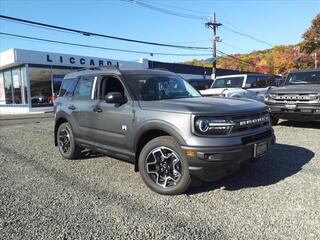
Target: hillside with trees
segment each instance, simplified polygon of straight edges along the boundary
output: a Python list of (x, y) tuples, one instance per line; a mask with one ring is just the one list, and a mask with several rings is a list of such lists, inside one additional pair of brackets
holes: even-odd
[[(246, 54), (236, 54), (217, 58), (217, 67), (220, 68), (244, 71), (278, 74), (284, 74), (293, 69), (303, 69), (314, 68), (315, 64), (315, 54), (317, 54), (318, 68), (320, 64), (320, 14), (318, 14), (313, 20), (311, 25), (302, 36), (303, 41), (295, 45), (278, 45), (270, 49), (260, 51), (256, 51)], [(187, 64), (202, 66), (204, 65), (209, 67), (211, 64), (203, 64), (203, 60), (195, 60), (184, 62)]]

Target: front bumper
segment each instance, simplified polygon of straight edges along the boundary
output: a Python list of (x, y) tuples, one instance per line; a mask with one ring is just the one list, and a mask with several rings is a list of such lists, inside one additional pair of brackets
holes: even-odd
[(286, 119), (291, 120), (320, 120), (320, 103), (316, 104), (300, 103), (293, 104), (279, 103), (267, 103), (269, 102), (265, 103), (268, 105), (269, 111), (274, 117)]
[(191, 156), (187, 156), (189, 167), (190, 174), (202, 180), (207, 181), (213, 181), (223, 177), (229, 175), (238, 170), (241, 166), (246, 165), (251, 162), (258, 158), (254, 158), (255, 145), (262, 142), (266, 142), (268, 150), (275, 142), (276, 139), (272, 131), (272, 134), (265, 138), (245, 144), (236, 146), (228, 147), (196, 147), (184, 146), (181, 148), (185, 151), (189, 150), (193, 150), (196, 152), (196, 156), (192, 157)]

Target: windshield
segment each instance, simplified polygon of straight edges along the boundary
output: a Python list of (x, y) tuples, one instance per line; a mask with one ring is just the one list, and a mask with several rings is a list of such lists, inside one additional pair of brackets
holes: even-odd
[(286, 81), (286, 85), (305, 84), (320, 84), (320, 71), (316, 71), (312, 72), (311, 71), (309, 72), (302, 72), (290, 73), (287, 78)]
[(228, 78), (224, 78), (216, 79), (213, 84), (212, 88), (241, 88), (243, 83), (244, 77), (232, 77)]
[(182, 78), (178, 76), (174, 75), (164, 75), (142, 74), (137, 75), (127, 75), (127, 81), (138, 100), (145, 101), (164, 100), (169, 99), (188, 98), (197, 97), (201, 97), (200, 93), (196, 90), (187, 82)]

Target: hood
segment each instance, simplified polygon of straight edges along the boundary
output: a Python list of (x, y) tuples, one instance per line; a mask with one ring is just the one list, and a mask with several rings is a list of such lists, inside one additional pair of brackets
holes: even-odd
[(226, 91), (231, 90), (235, 90), (240, 88), (211, 88), (204, 90), (200, 90), (200, 93), (203, 95), (217, 95), (221, 94)]
[(272, 93), (291, 94), (289, 93), (295, 94), (299, 94), (306, 93), (304, 94), (320, 93), (320, 84), (309, 84), (311, 85), (306, 84), (304, 85), (288, 85), (280, 87), (269, 89), (271, 90), (267, 93)]
[(266, 110), (266, 105), (257, 101), (249, 99), (230, 98), (212, 97), (199, 97), (195, 98), (187, 98), (167, 100), (155, 101), (140, 101), (139, 103), (142, 109), (148, 110), (168, 112), (186, 113), (190, 114), (213, 115), (233, 115), (260, 112)]

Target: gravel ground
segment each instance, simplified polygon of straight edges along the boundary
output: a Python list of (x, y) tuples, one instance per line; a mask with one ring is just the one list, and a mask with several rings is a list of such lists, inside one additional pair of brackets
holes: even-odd
[(260, 160), (239, 173), (214, 183), (209, 183), (199, 188), (192, 188), (185, 194), (178, 196), (161, 196), (150, 191), (143, 183), (138, 173), (133, 172), (133, 165), (104, 156), (89, 154), (80, 160), (72, 161), (62, 159), (53, 144), (53, 121), (46, 121), (35, 123), (0, 128), (0, 239), (175, 239), (320, 239), (320, 124), (290, 124), (286, 121), (275, 127), (278, 144)]

